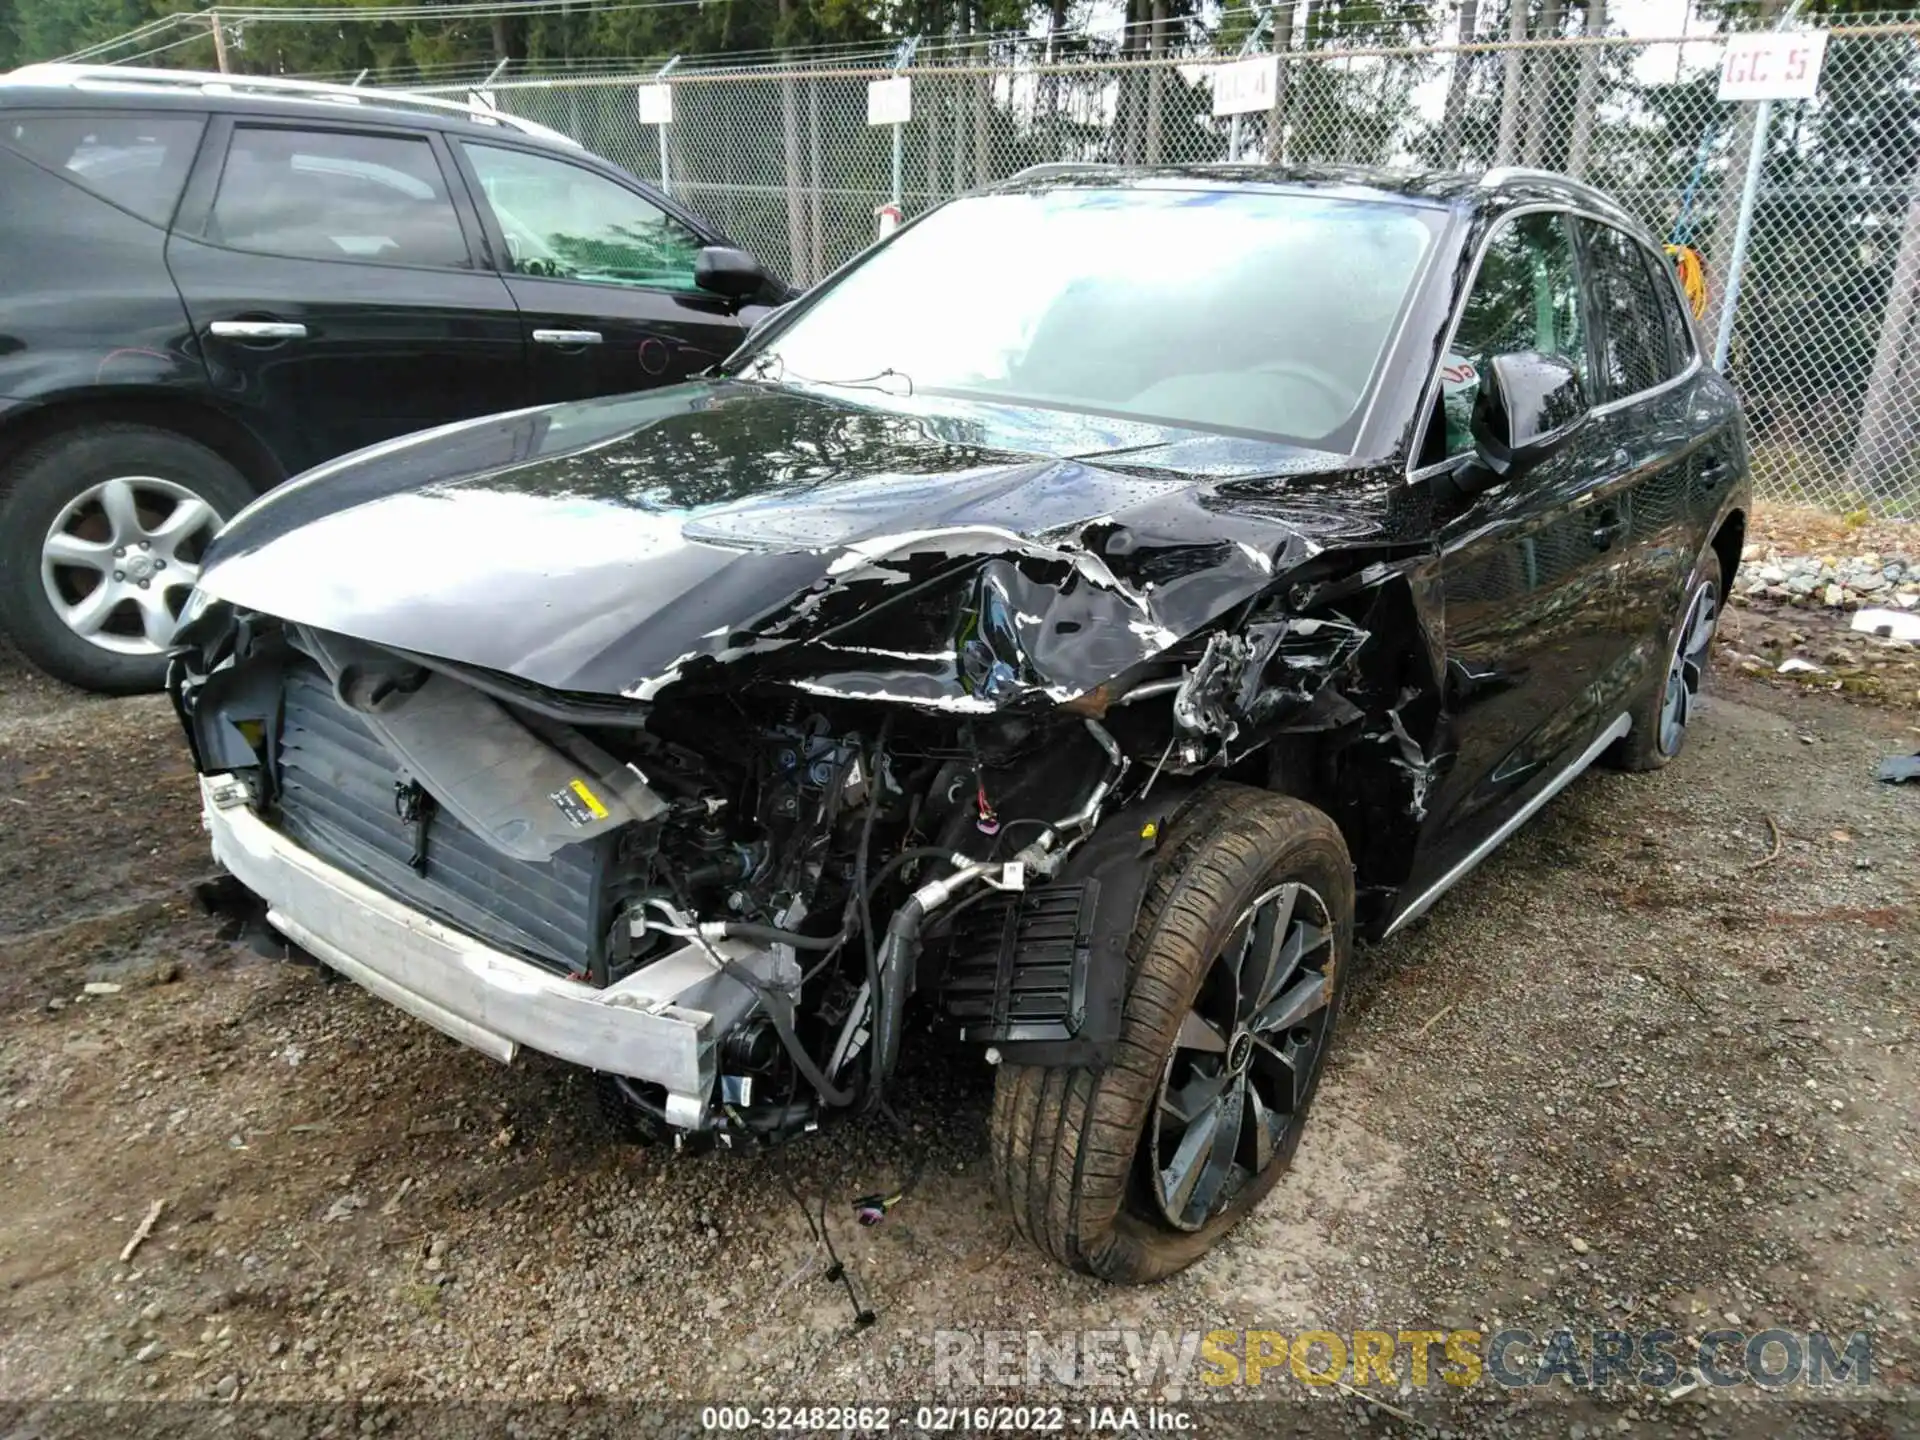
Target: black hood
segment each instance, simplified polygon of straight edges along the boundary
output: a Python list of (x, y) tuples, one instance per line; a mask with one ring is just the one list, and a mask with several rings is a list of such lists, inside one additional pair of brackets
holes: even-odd
[(207, 556), (201, 587), (237, 606), (399, 649), (507, 674), (552, 690), (649, 698), (668, 685), (760, 673), (822, 691), (965, 709), (991, 709), (1032, 694), (1063, 701), (1124, 672), (1256, 594), (1324, 544), (1375, 532), (1381, 486), (1342, 458), (1270, 442), (1054, 411), (719, 381), (490, 417), (371, 448), (309, 473), (250, 507), (222, 532)]

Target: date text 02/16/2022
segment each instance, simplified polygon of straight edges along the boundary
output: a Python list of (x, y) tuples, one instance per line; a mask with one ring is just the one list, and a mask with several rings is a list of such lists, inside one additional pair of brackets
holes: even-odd
[(1070, 1411), (1062, 1405), (921, 1405), (910, 1410), (881, 1406), (839, 1406), (827, 1405), (775, 1406), (722, 1405), (704, 1407), (701, 1413), (702, 1430), (725, 1432), (767, 1431), (776, 1433), (843, 1432), (879, 1433), (896, 1430), (918, 1433), (1063, 1433), (1070, 1430), (1097, 1434), (1137, 1431), (1181, 1432), (1193, 1429), (1192, 1417), (1184, 1410), (1160, 1406), (1098, 1405)]

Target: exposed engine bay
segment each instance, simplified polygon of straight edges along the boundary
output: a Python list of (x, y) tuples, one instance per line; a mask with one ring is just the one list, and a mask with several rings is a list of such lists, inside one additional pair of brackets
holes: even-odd
[[(1352, 835), (1380, 834), (1371, 856), (1388, 875), (1410, 845), (1426, 761), (1407, 728), (1437, 724), (1420, 646), (1369, 644), (1390, 589), (1373, 580), (1305, 619), (1263, 602), (1167, 649), (1122, 679), (1076, 698), (970, 711), (827, 694), (769, 680), (674, 685), (652, 700), (563, 693), (216, 604), (196, 618), (170, 684), (196, 752), (217, 854), (266, 905), (274, 928), (419, 1016), (506, 1059), (517, 1041), (599, 1069), (648, 1128), (706, 1139), (781, 1136), (880, 1102), (910, 1026), (932, 1025), (1000, 1060), (1100, 1064), (1118, 1031), (1129, 938), (1159, 833), (1208, 776), (1227, 774), (1319, 794)], [(378, 895), (413, 933), (430, 921), (452, 961), (433, 983), (467, 970), (500, 984), (501, 956), (538, 971), (549, 1003), (598, 1001), (593, 1015), (514, 1036), (494, 1034), (485, 999), (362, 972), (344, 935)], [(265, 846), (317, 871), (333, 889), (324, 922), (305, 921), (273, 872), (247, 873)]]

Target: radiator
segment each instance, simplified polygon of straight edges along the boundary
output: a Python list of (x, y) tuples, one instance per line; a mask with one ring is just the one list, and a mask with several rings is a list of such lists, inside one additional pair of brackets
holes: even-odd
[(374, 887), (474, 936), (564, 973), (589, 973), (601, 952), (605, 847), (617, 837), (565, 848), (544, 864), (517, 860), (497, 852), (446, 812), (428, 807), (422, 865), (413, 866), (417, 824), (402, 817), (406, 781), (396, 760), (334, 695), (319, 669), (300, 665), (289, 670), (276, 752), (277, 812), (270, 817), (281, 831), (304, 848)]

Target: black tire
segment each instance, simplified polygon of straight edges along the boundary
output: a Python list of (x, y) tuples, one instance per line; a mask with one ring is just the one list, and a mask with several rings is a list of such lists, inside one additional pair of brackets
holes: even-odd
[[(1148, 1283), (1173, 1274), (1200, 1258), (1259, 1202), (1290, 1165), (1333, 1033), (1352, 951), (1353, 869), (1340, 831), (1324, 813), (1298, 800), (1224, 782), (1213, 787), (1166, 838), (1129, 946), (1130, 980), (1117, 1051), (1106, 1069), (1003, 1065), (996, 1077), (991, 1150), (995, 1189), (1021, 1234), (1062, 1265), (1117, 1283)], [(1177, 1036), (1242, 917), (1256, 899), (1289, 881), (1309, 886), (1324, 903), (1332, 934), (1322, 961), (1328, 973), (1322, 1037), (1310, 1066), (1304, 1066), (1293, 1121), (1265, 1167), (1223, 1191), (1224, 1207), (1184, 1229), (1167, 1218), (1151, 1155), (1163, 1079), (1174, 1074)]]
[[(196, 522), (183, 544), (197, 551), (216, 528), (254, 498), (254, 490), (233, 466), (204, 446), (172, 432), (140, 425), (113, 423), (62, 432), (27, 448), (0, 476), (0, 623), (25, 655), (50, 674), (82, 688), (113, 694), (141, 693), (161, 688), (167, 663), (163, 647), (141, 623), (142, 608), (131, 600), (113, 607), (96, 640), (75, 632), (56, 610), (42, 573), (49, 532), (84, 495), (106, 482), (136, 476), (133, 507), (142, 523), (159, 527), (187, 497), (211, 508), (213, 522)], [(176, 614), (188, 589), (173, 582), (194, 559), (184, 547), (171, 561), (157, 552), (141, 564), (160, 563), (145, 587)], [(92, 506), (68, 518), (73, 538), (109, 545), (120, 533), (103, 508)], [(76, 603), (91, 593), (88, 582), (105, 587), (111, 575), (75, 565), (59, 571), (55, 583)]]
[[(1710, 547), (1700, 558), (1688, 582), (1679, 611), (1661, 653), (1661, 667), (1630, 714), (1633, 728), (1602, 757), (1610, 767), (1627, 772), (1651, 772), (1665, 767), (1683, 749), (1687, 726), (1703, 692), (1711, 646), (1712, 627), (1724, 602), (1721, 566), (1717, 555)], [(1698, 660), (1697, 679), (1676, 735), (1668, 733), (1664, 721), (1678, 656), (1703, 595), (1712, 607), (1705, 647)]]

